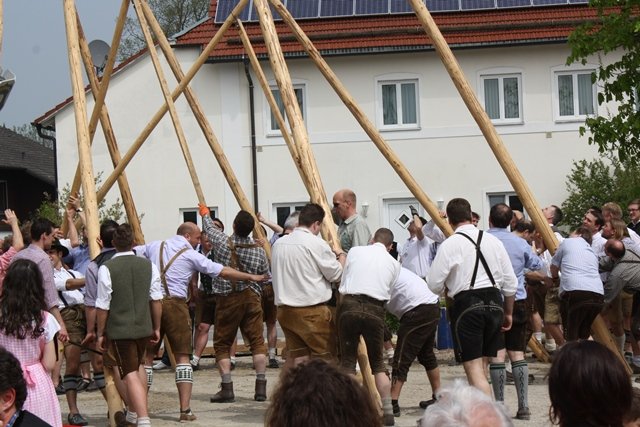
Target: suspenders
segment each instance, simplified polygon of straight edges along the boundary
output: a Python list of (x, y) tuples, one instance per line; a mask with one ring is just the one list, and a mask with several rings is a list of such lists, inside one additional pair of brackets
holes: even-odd
[[(239, 244), (235, 245), (230, 235), (228, 238), (228, 246), (230, 250), (230, 263), (229, 267), (236, 269), (240, 271), (244, 271), (244, 269), (241, 265), (239, 259), (236, 248), (254, 248), (259, 246), (255, 244)], [(235, 292), (237, 291), (237, 280), (229, 280), (230, 284), (231, 282), (232, 291)]]
[(170, 295), (166, 279), (166, 274), (168, 270), (175, 260), (183, 253), (190, 248), (183, 248), (174, 254), (174, 255), (165, 266), (163, 259), (164, 248), (166, 243), (164, 240), (161, 244), (159, 252), (160, 274), (160, 278), (166, 294), (166, 297), (170, 297)]
[(476, 250), (476, 255), (475, 264), (470, 284), (470, 289), (474, 288), (476, 278), (479, 265), (479, 262), (481, 262), (486, 273), (494, 288), (496, 285), (495, 281), (491, 273), (487, 263), (481, 251), (480, 246), (483, 234), (483, 230), (479, 230), (478, 241), (476, 242), (466, 234), (459, 232), (454, 233), (464, 237), (468, 240), (475, 246)]

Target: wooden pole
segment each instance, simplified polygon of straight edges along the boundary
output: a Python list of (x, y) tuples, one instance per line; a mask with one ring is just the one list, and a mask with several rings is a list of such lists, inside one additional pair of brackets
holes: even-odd
[[(129, 223), (132, 227), (136, 243), (140, 244), (144, 243), (144, 237), (135, 205), (126, 175), (124, 172), (118, 178), (118, 184)], [(97, 77), (88, 44), (86, 40), (80, 20), (78, 19), (78, 23), (80, 50), (86, 73), (90, 83), (92, 93), (101, 93), (100, 84)], [(106, 104), (103, 103), (100, 113), (100, 121), (112, 162), (115, 167), (121, 158), (117, 143)]]
[[(218, 44), (228, 29), (247, 4), (248, 0), (240, 0), (209, 43), (207, 45), (172, 93), (170, 97), (174, 100), (182, 93), (198, 71), (208, 58), (211, 52)], [(168, 106), (166, 101), (155, 114), (129, 149), (124, 155), (97, 193), (97, 200), (101, 201), (116, 181), (119, 174), (121, 174), (143, 144), (146, 139), (168, 110)]]
[[(91, 118), (89, 124), (90, 144), (92, 143), (95, 135), (98, 115), (100, 112), (106, 96), (106, 93), (115, 62), (116, 54), (120, 41), (128, 9), (129, 0), (123, 0), (122, 2), (113, 37), (110, 50), (102, 79), (102, 84), (99, 91), (91, 90), (94, 97), (94, 106)], [(80, 187), (80, 164), (78, 164), (71, 187), (70, 194), (77, 194)], [(68, 228), (68, 224), (65, 220), (62, 225), (62, 233), (66, 235)]]
[(317, 49), (280, 0), (269, 0), (272, 4), (306, 51), (311, 59), (364, 130), (407, 187), (429, 214), (432, 220), (449, 236), (453, 231), (448, 223), (439, 214), (437, 206), (432, 202), (417, 182), (411, 175), (400, 159), (383, 138), (375, 126), (362, 111), (356, 102), (323, 58)]
[(204, 196), (195, 168), (186, 139), (183, 128), (180, 122), (176, 108), (173, 100), (156, 51), (155, 45), (144, 15), (142, 11), (141, 0), (133, 0), (142, 31), (146, 41), (148, 49), (165, 101), (168, 106), (170, 115), (182, 153), (186, 163), (199, 203), (206, 204)]
[[(303, 168), (309, 171), (308, 177), (310, 180), (307, 185), (313, 190), (310, 194), (312, 201), (321, 205), (325, 209), (326, 213), (323, 224), (323, 236), (335, 249), (340, 250), (340, 244), (327, 200), (315, 160), (312, 154), (305, 125), (297, 101), (286, 63), (279, 42), (272, 15), (266, 0), (253, 0), (259, 16), (259, 21), (268, 51), (270, 61), (282, 98), (294, 140), (298, 148)], [(369, 392), (371, 399), (379, 405), (380, 400), (370, 368), (365, 347), (361, 337), (358, 349), (358, 358), (365, 387)], [(304, 175), (302, 179), (308, 179)]]
[[(237, 24), (241, 40), (253, 70), (261, 87), (282, 134), (289, 151), (300, 176), (307, 176), (307, 170), (303, 167), (298, 148), (292, 138), (285, 120), (280, 111), (274, 97), (267, 79), (264, 73), (248, 36), (242, 22), (238, 19)], [(308, 177), (302, 180), (306, 187), (310, 180)], [(309, 194), (311, 189), (307, 188)]]
[[(553, 254), (557, 248), (558, 243), (529, 187), (519, 171), (487, 114), (484, 110), (464, 75), (456, 59), (422, 0), (409, 0), (409, 1), (425, 31), (432, 41), (435, 48), (450, 76), (471, 114), (477, 123), (495, 156), (531, 218), (541, 235), (548, 250)], [(619, 353), (602, 317), (598, 314), (592, 326), (592, 334), (597, 341), (606, 346), (620, 357), (630, 373), (631, 371), (624, 357)]]
[(279, 42), (272, 15), (266, 0), (255, 0), (254, 5), (258, 11), (260, 24), (268, 51), (270, 61), (282, 98), (292, 134), (298, 148), (303, 168), (308, 169), (310, 181), (308, 185), (312, 190), (310, 196), (313, 202), (323, 206), (326, 212), (323, 224), (323, 236), (333, 248), (340, 249), (340, 244), (322, 183), (318, 171), (315, 160), (309, 146), (308, 136), (286, 64)]
[[(79, 38), (74, 0), (64, 0), (64, 14), (69, 57), (70, 75), (74, 101), (74, 111), (76, 123), (76, 132), (81, 170), (81, 179), (85, 202), (86, 224), (90, 254), (92, 258), (96, 257), (100, 251), (97, 242), (99, 235), (98, 210), (97, 205), (89, 136), (84, 88), (80, 67), (80, 53)], [(111, 426), (115, 426), (114, 413), (122, 408), (122, 403), (114, 386), (105, 392), (111, 418), (110, 422)]]
[[(258, 209), (258, 207), (253, 208), (245, 194), (228, 160), (213, 131), (201, 105), (195, 93), (190, 86), (186, 86), (184, 92), (187, 100), (211, 150), (215, 157), (241, 209), (251, 212)], [(175, 56), (174, 52), (169, 44), (163, 31), (146, 1), (142, 3), (142, 11), (150, 27), (154, 33), (157, 41), (177, 81), (181, 81), (184, 77), (181, 67)], [(265, 242), (264, 248), (270, 260), (271, 249), (266, 236), (256, 216), (255, 221), (254, 236), (264, 240)]]

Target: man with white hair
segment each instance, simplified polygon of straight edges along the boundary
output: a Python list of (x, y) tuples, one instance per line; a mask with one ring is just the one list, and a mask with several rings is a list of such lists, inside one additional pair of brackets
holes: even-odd
[(437, 394), (437, 402), (428, 407), (418, 425), (422, 427), (446, 427), (454, 425), (460, 427), (512, 427), (513, 423), (507, 415), (504, 405), (495, 402), (487, 395), (476, 388), (466, 384), (458, 378), (452, 385), (442, 388)]

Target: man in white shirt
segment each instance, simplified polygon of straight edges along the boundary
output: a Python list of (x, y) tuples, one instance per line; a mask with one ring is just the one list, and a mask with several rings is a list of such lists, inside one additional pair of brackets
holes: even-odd
[[(423, 278), (403, 267), (396, 281), (391, 290), (390, 299), (386, 306), (387, 311), (396, 316), (400, 321), (398, 332), (397, 351), (394, 355), (393, 362), (391, 396), (394, 416), (400, 416), (400, 409), (398, 401), (402, 388), (407, 379), (408, 371), (416, 356), (420, 364), (425, 368), (431, 387), (433, 397), (440, 388), (440, 375), (435, 354), (433, 350), (436, 332), (440, 315), (439, 298), (429, 290)], [(435, 402), (435, 398), (425, 402), (425, 407)]]
[(313, 203), (305, 206), (299, 213), (299, 225), (293, 232), (278, 239), (273, 246), (271, 268), (275, 303), (278, 307), (277, 317), (285, 336), (289, 353), (287, 360), (287, 366), (291, 367), (312, 357), (316, 358), (331, 359), (335, 344), (334, 339), (335, 331), (332, 325), (332, 315), (327, 303), (332, 297), (331, 283), (339, 281), (342, 275), (342, 269), (346, 256), (344, 252), (334, 252), (324, 240), (319, 236), (325, 212), (321, 206)]
[(357, 350), (361, 334), (365, 342), (372, 372), (375, 377), (375, 383), (382, 400), (385, 426), (394, 425), (394, 418), (390, 394), (390, 382), (382, 355), (384, 337), (385, 315), (384, 305), (390, 298), (391, 288), (397, 279), (400, 272), (401, 266), (389, 253), (393, 243), (393, 234), (389, 229), (381, 228), (374, 233), (372, 245), (354, 247), (349, 251), (341, 284), (339, 289), (342, 299), (337, 311), (338, 327), (338, 337), (340, 346), (341, 366), (355, 375)]
[(412, 206), (410, 206), (412, 217), (412, 221), (406, 230), (411, 234), (404, 244), (400, 256), (400, 261), (403, 267), (408, 269), (422, 278), (426, 277), (430, 264), (430, 258), (431, 240), (423, 233), (423, 228), (427, 221), (419, 216), (417, 210)]
[(450, 315), (452, 327), (456, 360), (462, 363), (469, 383), (491, 396), (491, 389), (484, 373), (483, 357), (496, 357), (500, 344), (500, 332), (511, 329), (512, 313), (517, 281), (507, 253), (502, 243), (494, 236), (482, 232), (472, 225), (471, 207), (466, 199), (456, 198), (449, 202), (446, 209), (447, 217), (455, 233), (444, 241), (441, 245), (427, 277), (427, 283), (432, 292), (439, 294), (446, 288), (448, 296), (453, 299)]
[[(77, 404), (77, 393), (79, 382), (83, 379), (80, 375), (80, 367), (81, 349), (78, 345), (84, 338), (86, 334), (86, 320), (84, 310), (84, 297), (80, 290), (85, 284), (84, 276), (79, 272), (65, 269), (62, 260), (70, 251), (56, 238), (48, 251), (53, 267), (54, 282), (61, 302), (58, 307), (68, 333), (69, 339), (64, 345), (65, 371), (63, 383), (69, 410), (68, 425), (87, 425), (88, 423), (80, 413)], [(59, 360), (57, 366), (56, 378), (60, 371), (62, 360)]]

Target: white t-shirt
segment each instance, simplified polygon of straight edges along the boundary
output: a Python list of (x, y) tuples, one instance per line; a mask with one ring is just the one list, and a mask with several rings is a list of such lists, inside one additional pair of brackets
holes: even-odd
[(399, 262), (394, 259), (389, 253), (384, 245), (380, 243), (375, 243), (368, 246), (360, 246), (352, 247), (349, 252), (347, 258), (341, 284), (339, 290), (341, 294), (361, 295), (365, 295), (380, 301), (389, 301), (392, 286), (396, 281), (401, 269)]
[(436, 304), (439, 300), (438, 296), (431, 292), (424, 279), (423, 279), (411, 271), (403, 267), (400, 272), (395, 284), (392, 286), (390, 299), (385, 308), (399, 319), (406, 313), (411, 310), (420, 305), (427, 304)]

